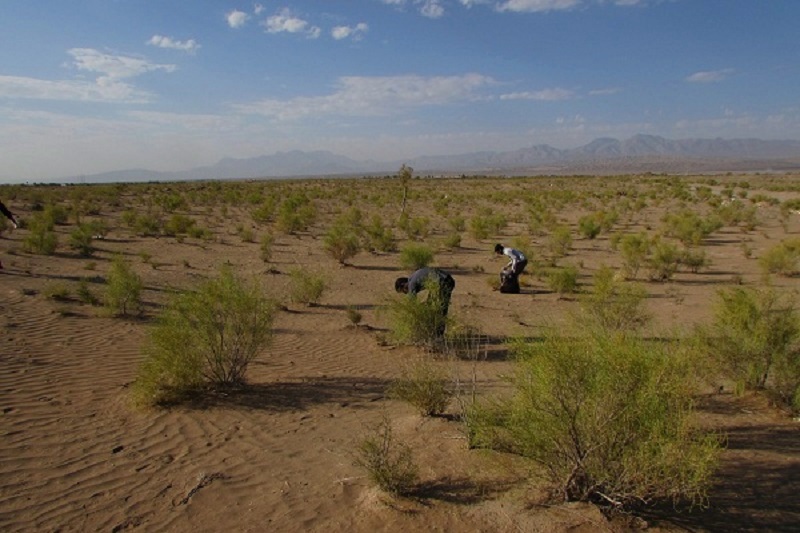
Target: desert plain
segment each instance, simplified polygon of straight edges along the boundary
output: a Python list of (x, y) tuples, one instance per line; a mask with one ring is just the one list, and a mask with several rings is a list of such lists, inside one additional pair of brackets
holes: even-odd
[[(722, 227), (696, 244), (707, 260), (696, 272), (682, 267), (665, 279), (651, 279), (643, 268), (635, 278), (646, 290), (650, 334), (688, 336), (695, 326), (711, 321), (717, 292), (728, 287), (773, 287), (791, 297), (800, 287), (793, 272), (766, 276), (760, 258), (771, 248), (800, 235), (800, 217), (791, 202), (800, 199), (800, 173), (687, 176), (649, 175), (562, 177), (416, 177), (404, 186), (397, 177), (129, 184), (0, 186), (0, 198), (23, 222), (20, 229), (0, 225), (0, 379), (0, 531), (310, 531), (583, 532), (606, 531), (800, 531), (800, 421), (775, 397), (760, 391), (737, 392), (724, 376), (708, 375), (696, 395), (697, 425), (724, 436), (725, 445), (704, 507), (687, 508), (663, 501), (634, 514), (609, 516), (593, 504), (555, 502), (545, 497), (538, 471), (518, 456), (469, 448), (455, 398), (442, 416), (426, 417), (387, 392), (408, 359), (428, 356), (418, 347), (391, 343), (384, 305), (394, 295), (394, 278), (410, 274), (399, 262), (400, 250), (411, 241), (435, 251), (432, 264), (451, 273), (456, 281), (450, 317), (483, 333), (476, 360), (435, 360), (452, 375), (471, 382), (478, 395), (504, 394), (514, 364), (506, 340), (534, 337), (568, 320), (579, 308), (601, 266), (622, 269), (622, 258), (612, 242), (614, 234), (663, 232), (665, 215), (688, 209), (704, 214), (735, 201), (753, 218)], [(248, 367), (245, 387), (200, 395), (178, 405), (143, 409), (130, 399), (148, 332), (173, 291), (187, 290), (215, 275), (224, 264), (243, 277), (256, 279), (279, 304), (271, 342)], [(360, 441), (381, 420), (390, 420), (395, 436), (410, 447), (419, 470), (419, 484), (410, 496), (396, 498), (381, 491), (355, 462)], [(385, 250), (363, 249), (342, 263), (325, 250), (325, 234), (339, 216), (359, 209), (365, 224), (377, 217), (393, 236)], [(142, 279), (141, 307), (131, 316), (115, 316), (102, 304), (110, 267), (120, 255)], [(531, 260), (519, 294), (500, 294), (492, 284), (506, 261), (492, 253), (495, 243), (525, 247)], [(67, 217), (54, 226), (59, 245), (49, 254), (30, 250), (28, 223), (50, 206), (58, 206)], [(326, 281), (319, 301), (309, 304), (292, 298), (292, 271), (312, 272)], [(291, 229), (280, 221), (282, 202), (301, 193), (315, 212), (308, 223)], [(619, 214), (612, 226), (591, 239), (580, 232), (580, 218), (601, 211)], [(101, 221), (88, 252), (70, 246), (72, 231), (87, 221)], [(564, 292), (548, 280), (549, 268), (575, 267), (578, 286)], [(570, 241), (563, 254), (553, 257), (553, 227), (569, 227)], [(203, 231), (165, 231), (165, 225), (177, 214)], [(267, 233), (272, 239), (267, 258), (260, 243)], [(500, 221), (486, 229), (473, 219)], [(136, 226), (136, 217), (146, 217), (152, 224)], [(409, 216), (400, 228), (401, 210)]]

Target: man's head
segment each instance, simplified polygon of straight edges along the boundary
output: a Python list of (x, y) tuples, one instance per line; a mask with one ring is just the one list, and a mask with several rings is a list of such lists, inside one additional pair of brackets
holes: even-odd
[(498, 243), (497, 245), (496, 243), (494, 250), (496, 254), (502, 254), (504, 249), (504, 247), (503, 245)]
[(395, 288), (396, 292), (401, 293), (408, 293), (408, 277), (401, 277), (396, 279), (395, 284)]

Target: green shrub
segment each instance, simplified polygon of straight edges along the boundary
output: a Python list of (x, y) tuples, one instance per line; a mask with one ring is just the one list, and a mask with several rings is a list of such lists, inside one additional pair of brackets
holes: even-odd
[(705, 250), (699, 249), (687, 248), (682, 251), (679, 259), (679, 263), (685, 266), (693, 273), (697, 273), (710, 265), (710, 261), (707, 256)]
[(301, 268), (297, 268), (290, 271), (290, 278), (291, 282), (290, 291), (290, 297), (293, 302), (300, 303), (310, 306), (317, 304), (321, 298), (326, 288), (326, 281), (325, 277), (317, 273)]
[(650, 247), (651, 253), (647, 260), (649, 272), (649, 279), (656, 281), (667, 281), (671, 279), (677, 271), (681, 256), (677, 246), (670, 242), (664, 241), (657, 241)]
[(217, 387), (243, 384), (248, 366), (268, 344), (271, 339), (276, 306), (272, 300), (264, 296), (259, 285), (245, 283), (234, 275), (229, 268), (223, 268), (218, 276), (205, 282), (196, 290), (177, 294), (159, 317), (156, 325), (150, 329), (143, 351), (145, 357), (140, 366), (133, 390), (134, 398), (141, 405), (154, 405), (178, 400), (185, 394), (205, 385)]
[(595, 274), (593, 287), (591, 293), (582, 300), (583, 318), (587, 319), (591, 324), (602, 329), (612, 331), (630, 331), (639, 329), (649, 322), (651, 317), (644, 308), (647, 291), (641, 286), (635, 283), (618, 280), (611, 268), (603, 266)]
[(561, 258), (567, 255), (573, 243), (571, 233), (569, 227), (565, 226), (560, 226), (555, 228), (554, 228), (547, 241), (547, 248), (553, 259)]
[(594, 239), (599, 235), (602, 229), (600, 224), (595, 215), (585, 215), (578, 220), (579, 233), (588, 239)]
[(430, 247), (424, 244), (416, 243), (409, 243), (401, 249), (399, 258), (401, 267), (413, 271), (428, 266), (433, 262), (434, 254)]
[(398, 442), (395, 438), (389, 418), (384, 418), (381, 423), (370, 432), (358, 445), (357, 452), (356, 465), (366, 470), (369, 478), (383, 490), (394, 495), (409, 495), (418, 481), (418, 468), (414, 461), (411, 448), (406, 444)]
[(263, 261), (267, 263), (271, 261), (274, 242), (274, 237), (271, 233), (267, 233), (262, 235), (260, 242), (260, 257)]
[(792, 238), (783, 241), (767, 250), (759, 259), (759, 264), (764, 272), (770, 274), (777, 274), (783, 276), (791, 276), (797, 272), (798, 261), (800, 260), (800, 239)]
[(417, 409), (422, 416), (430, 416), (441, 415), (446, 409), (453, 395), (453, 389), (448, 386), (449, 382), (447, 375), (443, 369), (432, 362), (424, 359), (418, 359), (405, 367), (400, 378), (392, 384), (389, 390), (391, 396), (405, 401)]
[(329, 255), (343, 265), (360, 251), (360, 239), (358, 233), (351, 226), (340, 223), (332, 226), (326, 233), (323, 239), (323, 244), (326, 251)]
[(461, 247), (462, 240), (462, 236), (458, 233), (450, 233), (443, 239), (441, 244), (444, 249), (449, 250), (453, 250)]
[(92, 256), (94, 252), (92, 227), (88, 224), (81, 224), (70, 233), (70, 248), (77, 250), (80, 255), (84, 257), (88, 257)]
[(399, 294), (390, 299), (385, 311), (388, 312), (390, 336), (395, 343), (419, 346), (431, 351), (437, 351), (441, 349), (442, 336), (441, 332), (447, 328), (448, 318), (442, 315), (438, 284), (435, 280), (428, 280), (425, 285), (426, 298), (412, 297)]
[(27, 225), (29, 231), (23, 241), (23, 248), (28, 252), (43, 255), (53, 255), (58, 245), (58, 238), (54, 230), (53, 222), (48, 218), (37, 214)]
[(384, 226), (383, 221), (380, 216), (376, 214), (372, 218), (370, 224), (364, 228), (368, 248), (374, 251), (386, 252), (390, 252), (395, 250), (394, 236), (391, 228)]
[(305, 193), (299, 192), (295, 192), (285, 199), (279, 209), (277, 223), (279, 228), (285, 232), (291, 234), (301, 231), (305, 231), (316, 220), (317, 210), (314, 204)]
[(195, 221), (191, 218), (185, 215), (177, 214), (173, 214), (164, 225), (164, 232), (166, 235), (173, 236), (188, 234), (195, 224)]
[(640, 269), (645, 263), (651, 247), (651, 242), (646, 233), (641, 233), (637, 234), (630, 234), (620, 237), (619, 248), (622, 256), (624, 272), (627, 278), (635, 279)]
[(772, 289), (760, 291), (737, 287), (719, 292), (713, 322), (709, 327), (699, 328), (698, 333), (709, 355), (719, 362), (722, 369), (744, 389), (761, 389), (773, 386), (795, 408), (800, 407), (798, 395), (800, 383), (800, 324), (794, 303), (785, 301)]
[(512, 346), (518, 360), (512, 381), (514, 397), (484, 411), (492, 416), (474, 417), (481, 421), (471, 442), (484, 443), (522, 455), (542, 466), (555, 490), (565, 500), (593, 501), (618, 507), (663, 498), (704, 502), (717, 461), (719, 442), (717, 438), (698, 434), (692, 426), (692, 368), (687, 364), (690, 359), (679, 343), (649, 342), (631, 335), (620, 335), (598, 329), (561, 336), (549, 333), (539, 342), (518, 341)]
[(551, 269), (548, 278), (548, 285), (552, 290), (560, 295), (571, 294), (577, 291), (578, 283), (578, 269), (574, 266), (570, 265)]
[(127, 316), (133, 313), (139, 313), (141, 306), (141, 292), (143, 287), (141, 279), (131, 268), (120, 254), (113, 259), (106, 281), (105, 304), (112, 314), (120, 316)]

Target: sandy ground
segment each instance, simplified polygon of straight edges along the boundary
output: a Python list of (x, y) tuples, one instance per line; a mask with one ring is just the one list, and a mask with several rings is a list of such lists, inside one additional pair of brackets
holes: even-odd
[[(251, 221), (246, 207), (191, 207), (190, 214), (215, 233), (212, 241), (138, 236), (119, 221), (122, 210), (141, 205), (159, 186), (120, 188), (118, 201), (99, 209), (110, 230), (92, 258), (79, 257), (64, 244), (50, 257), (23, 252), (24, 228), (0, 236), (0, 363), (0, 531), (432, 531), (465, 532), (560, 531), (585, 532), (639, 529), (658, 531), (800, 531), (800, 424), (761, 395), (703, 394), (698, 403), (703, 426), (725, 432), (728, 443), (706, 510), (677, 510), (664, 505), (641, 517), (608, 521), (598, 509), (586, 504), (545, 505), (539, 486), (518, 458), (468, 449), (457, 417), (420, 418), (410, 406), (387, 397), (386, 389), (415, 350), (381, 343), (387, 325), (379, 309), (401, 271), (396, 253), (360, 253), (343, 267), (324, 253), (321, 235), (341, 205), (336, 200), (316, 199), (322, 216), (309, 231), (288, 235), (278, 232), (271, 263), (260, 260), (258, 242), (242, 242), (236, 225), (265, 230)], [(204, 397), (190, 405), (150, 411), (133, 409), (128, 392), (140, 362), (142, 342), (169, 289), (187, 287), (214, 274), (225, 261), (242, 274), (260, 277), (268, 291), (285, 304), (276, 321), (274, 341), (249, 369), (247, 389)], [(476, 365), (449, 363), (453, 373), (467, 378), (474, 369), (481, 394), (503, 390), (502, 375), (512, 369), (503, 340), (512, 335), (534, 335), (578, 307), (577, 297), (558, 297), (543, 280), (528, 277), (520, 295), (505, 295), (492, 291), (487, 280), (505, 264), (491, 253), (494, 244), (526, 233), (524, 220), (512, 218), (503, 233), (478, 242), (465, 231), (460, 249), (437, 252), (435, 263), (455, 274), (452, 316), (481, 328), (489, 337), (484, 359)], [(655, 326), (675, 331), (709, 319), (714, 291), (735, 282), (755, 286), (761, 283), (757, 257), (772, 245), (800, 231), (800, 219), (781, 225), (778, 207), (765, 207), (756, 231), (724, 228), (705, 244), (712, 266), (698, 274), (681, 272), (670, 283), (646, 283)], [(417, 497), (397, 500), (379, 492), (354, 463), (356, 447), (368, 430), (388, 416), (398, 437), (412, 446), (422, 479)], [(82, 279), (99, 298), (112, 256), (123, 252), (145, 282), (144, 312), (140, 318), (111, 318), (101, 307), (80, 303), (73, 293)], [(579, 266), (584, 290), (599, 265), (620, 263), (605, 234), (594, 240), (580, 239), (574, 230), (575, 241), (566, 262)], [(299, 266), (325, 273), (329, 285), (318, 306), (288, 302), (289, 272)], [(475, 181), (475, 194), (509, 188), (570, 187), (571, 181)], [(363, 205), (369, 210), (371, 192), (388, 186), (384, 182), (315, 184), (336, 190), (365, 187)], [(637, 228), (656, 227), (668, 204), (645, 208), (633, 223)], [(432, 217), (434, 229), (427, 242), (434, 242), (447, 232), (428, 201), (431, 195), (412, 204)], [(18, 194), (3, 201), (24, 220), (34, 216), (30, 204)], [(466, 193), (457, 181), (421, 181), (415, 187), (444, 191)], [(798, 289), (797, 278), (778, 278), (774, 283), (790, 292)], [(581, 209), (566, 208), (559, 215), (573, 226)], [(73, 290), (65, 300), (48, 297), (55, 286)], [(364, 315), (358, 328), (348, 320), (348, 307)], [(784, 201), (795, 193), (764, 191)], [(65, 244), (72, 226), (57, 227)], [(534, 250), (543, 249), (544, 237), (532, 237)], [(582, 186), (591, 191), (598, 183), (589, 179)], [(67, 202), (69, 187), (56, 192)]]

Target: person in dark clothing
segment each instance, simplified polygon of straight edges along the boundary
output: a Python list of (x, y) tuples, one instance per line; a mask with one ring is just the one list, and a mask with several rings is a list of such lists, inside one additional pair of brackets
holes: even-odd
[[(421, 291), (430, 288), (433, 283), (438, 289), (438, 293), (434, 299), (429, 297), (429, 301), (438, 303), (442, 318), (446, 319), (448, 313), (451, 296), (455, 286), (455, 281), (450, 274), (440, 269), (429, 267), (425, 267), (414, 272), (408, 277), (401, 277), (396, 279), (395, 284), (395, 290), (400, 293), (405, 293), (415, 297)], [(443, 336), (447, 320), (443, 320), (438, 332), (439, 336)]]
[[(16, 218), (6, 206), (0, 200), (0, 212), (10, 220), (15, 228), (19, 227), (18, 226), (18, 222)], [(0, 261), (0, 269), (3, 269), (2, 261)]]

